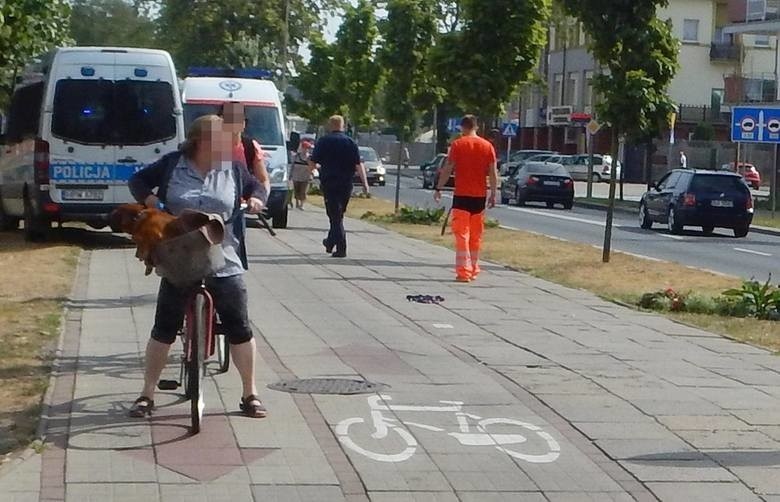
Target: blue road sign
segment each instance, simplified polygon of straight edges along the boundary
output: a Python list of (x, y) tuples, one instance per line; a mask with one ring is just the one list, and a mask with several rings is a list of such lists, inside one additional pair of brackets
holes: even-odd
[(460, 131), (460, 123), (461, 119), (457, 118), (451, 118), (449, 119), (448, 120), (448, 132), (453, 133), (461, 132)]
[(508, 137), (512, 137), (517, 135), (518, 124), (509, 122), (511, 123), (504, 123), (502, 126), (502, 132), (503, 136)]
[(780, 143), (780, 108), (754, 107), (733, 107), (732, 114), (731, 141), (736, 142), (765, 143)]

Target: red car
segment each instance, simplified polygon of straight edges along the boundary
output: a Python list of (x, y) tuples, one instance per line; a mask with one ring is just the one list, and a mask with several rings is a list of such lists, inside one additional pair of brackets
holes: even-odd
[(722, 170), (727, 170), (736, 172), (742, 176), (748, 185), (750, 185), (753, 189), (758, 190), (761, 185), (761, 179), (759, 171), (758, 171), (753, 164), (740, 162), (737, 169), (734, 169), (734, 162), (722, 165)]

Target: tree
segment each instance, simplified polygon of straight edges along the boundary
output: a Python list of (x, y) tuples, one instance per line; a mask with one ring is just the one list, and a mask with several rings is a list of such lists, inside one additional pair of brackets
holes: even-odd
[(70, 7), (67, 0), (18, 0), (16, 1), (0, 1), (0, 83), (0, 87), (4, 92), (0, 96), (0, 105), (9, 98), (13, 91), (15, 78), (20, 70), (32, 57), (40, 55), (58, 45), (67, 41)]
[(332, 85), (339, 90), (348, 112), (348, 118), (355, 128), (371, 125), (371, 104), (380, 82), (380, 71), (374, 53), (376, 42), (379, 34), (373, 6), (369, 0), (358, 0), (357, 5), (348, 5), (345, 9), (344, 20), (337, 33), (335, 45), (334, 68)]
[[(658, 7), (668, 6), (668, 0), (646, 0), (642, 1), (622, 0), (562, 0), (564, 6), (570, 14), (578, 18), (591, 38), (591, 50), (596, 59), (607, 71), (595, 78), (594, 87), (603, 99), (596, 109), (600, 120), (611, 125), (613, 137), (613, 159), (617, 159), (617, 141), (620, 136), (634, 141), (643, 138), (667, 119), (674, 106), (666, 91), (677, 70), (678, 41), (673, 37), (670, 23), (659, 20), (656, 13)], [(613, 161), (603, 256), (604, 263), (610, 261), (612, 220), (613, 220), (617, 163)]]
[(309, 44), (310, 58), (309, 63), (303, 68), (293, 82), (303, 95), (303, 99), (290, 103), (290, 109), (309, 120), (313, 124), (323, 124), (331, 114), (342, 111), (339, 93), (333, 88), (334, 52), (334, 47), (321, 38), (317, 38)]
[(157, 47), (154, 21), (142, 14), (137, 6), (131, 4), (124, 0), (74, 0), (70, 20), (71, 35), (77, 45), (86, 45), (132, 47)]
[[(425, 106), (431, 98), (426, 79), (428, 54), (436, 33), (436, 25), (435, 16), (429, 0), (390, 0), (387, 5), (388, 17), (381, 25), (384, 44), (380, 54), (380, 61), (386, 73), (386, 84), (384, 88), (385, 116), (388, 122), (396, 128), (400, 140), (399, 151), (403, 151), (405, 143), (409, 141), (415, 131), (420, 114), (420, 104)], [(400, 164), (397, 174), (395, 209), (398, 212), (400, 192)]]
[(550, 0), (496, 0), (489, 2), (478, 0), (460, 0), (460, 28), (443, 35), (434, 50), (432, 61), (432, 69), (442, 87), (446, 89), (451, 99), (456, 99), (464, 108), (479, 114), (483, 118), (497, 116), (521, 83), (530, 79), (545, 41), (546, 25), (550, 9)]

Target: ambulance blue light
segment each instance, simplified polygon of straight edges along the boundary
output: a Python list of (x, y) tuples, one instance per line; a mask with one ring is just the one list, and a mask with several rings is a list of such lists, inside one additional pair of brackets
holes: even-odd
[(134, 75), (137, 77), (142, 78), (147, 77), (148, 73), (147, 69), (141, 68), (136, 68), (134, 71)]
[(234, 69), (211, 67), (190, 67), (188, 70), (188, 77), (217, 77), (232, 78), (263, 79), (269, 79), (274, 76), (274, 72), (265, 69), (255, 68), (246, 68)]
[(91, 67), (86, 67), (86, 66), (81, 68), (81, 75), (87, 77), (93, 77), (95, 74), (95, 69)]

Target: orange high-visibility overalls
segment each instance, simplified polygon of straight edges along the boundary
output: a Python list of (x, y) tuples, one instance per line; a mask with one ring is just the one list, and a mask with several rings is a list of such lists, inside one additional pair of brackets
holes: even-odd
[(478, 263), (484, 227), (484, 219), (486, 203), (486, 178), (492, 165), (496, 160), (495, 149), (491, 143), (477, 136), (464, 136), (452, 143), (448, 159), (455, 165), (455, 187), (452, 210), (452, 230), (455, 238), (456, 256), (456, 278), (460, 281), (469, 281), (474, 279), (480, 274), (480, 268)]

